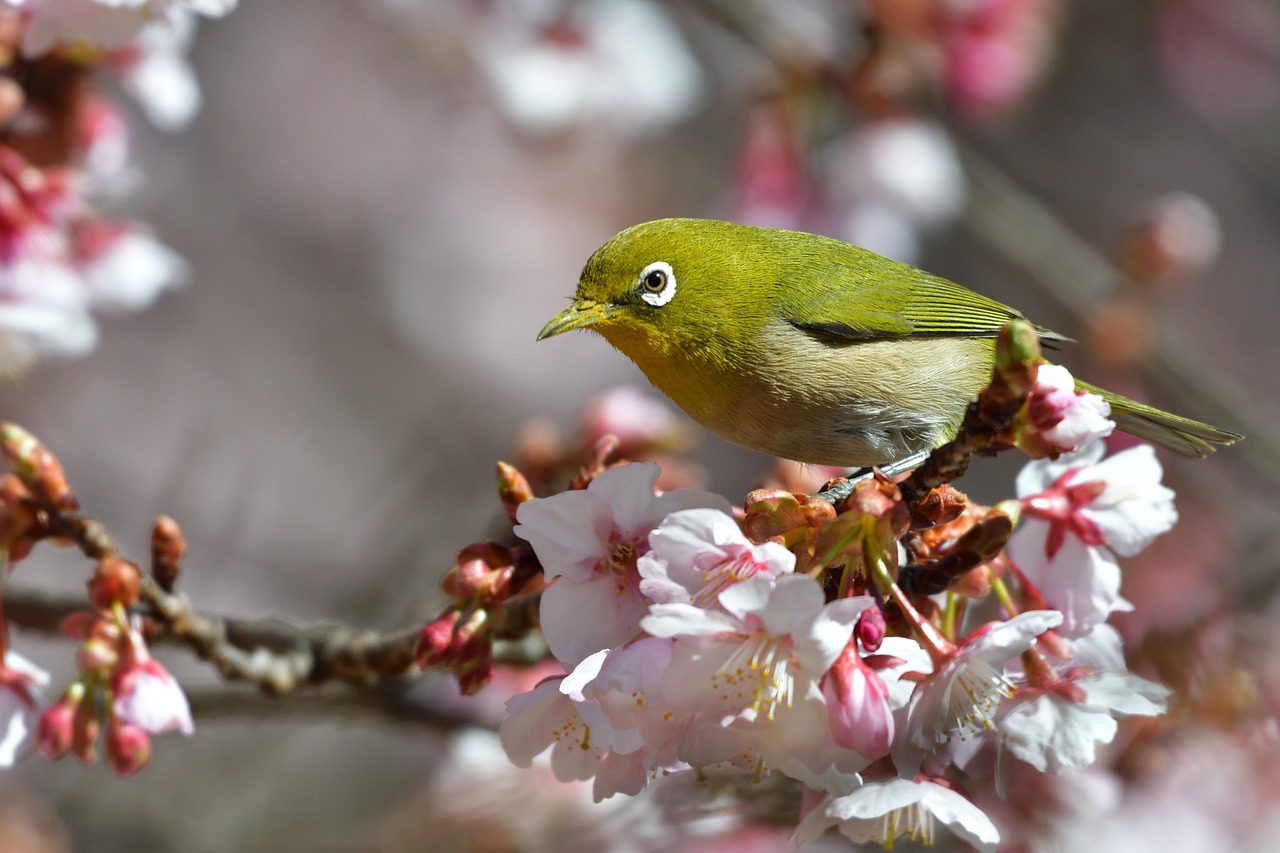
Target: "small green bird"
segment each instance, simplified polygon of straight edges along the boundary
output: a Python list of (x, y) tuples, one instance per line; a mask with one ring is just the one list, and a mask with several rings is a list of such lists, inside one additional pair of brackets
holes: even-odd
[[(627, 228), (600, 247), (585, 264), (572, 304), (541, 329), (539, 340), (581, 327), (594, 330), (639, 366), (651, 382), (698, 422), (729, 441), (769, 454), (806, 463), (854, 467), (882, 465), (945, 443), (955, 436), (969, 403), (991, 379), (996, 332), (1020, 312), (945, 279), (836, 240), (812, 234), (695, 219), (663, 219)], [(1103, 395), (1119, 428), (1185, 456), (1198, 457), (1242, 437), (1078, 382), (1076, 387)], [(1052, 331), (1037, 329), (1044, 341), (1068, 340)]]

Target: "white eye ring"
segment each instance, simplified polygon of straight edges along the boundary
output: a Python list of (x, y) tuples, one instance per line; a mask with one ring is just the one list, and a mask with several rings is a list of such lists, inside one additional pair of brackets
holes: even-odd
[(671, 265), (663, 261), (658, 261), (650, 264), (643, 269), (638, 276), (637, 283), (641, 298), (650, 305), (656, 307), (664, 306), (674, 298), (676, 291), (676, 277)]

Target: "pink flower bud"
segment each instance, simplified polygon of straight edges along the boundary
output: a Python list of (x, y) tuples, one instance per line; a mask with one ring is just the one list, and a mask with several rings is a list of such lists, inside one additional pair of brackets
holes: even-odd
[(441, 582), (442, 587), (446, 594), (461, 598), (474, 598), (486, 603), (493, 603), (505, 599), (509, 591), (508, 586), (514, 570), (514, 557), (509, 549), (497, 543), (475, 543), (464, 548), (457, 556), (455, 565), (446, 573)]
[(1110, 419), (1110, 406), (1100, 395), (1076, 390), (1074, 379), (1066, 369), (1056, 365), (1042, 364), (1038, 368), (1035, 384), (1027, 398), (1017, 436), (1017, 445), (1033, 456), (1044, 457), (1072, 451), (1094, 440), (1110, 435), (1116, 426)]
[(876, 605), (863, 611), (856, 627), (856, 637), (868, 652), (875, 652), (879, 649), (886, 632), (886, 620), (883, 610)]
[(58, 760), (71, 750), (74, 739), (75, 719), (84, 694), (84, 686), (77, 682), (70, 687), (66, 694), (42, 713), (39, 720), (37, 736), (37, 745), (41, 752), (51, 760)]
[(115, 773), (122, 776), (136, 775), (149, 761), (151, 756), (151, 744), (149, 734), (142, 728), (117, 719), (108, 727), (105, 740), (106, 758)]
[(445, 660), (452, 645), (460, 614), (457, 609), (451, 608), (428, 624), (420, 632), (415, 652), (417, 665), (424, 668), (438, 665)]
[[(856, 751), (869, 760), (875, 760), (889, 754), (894, 736), (894, 720), (886, 685), (873, 670), (862, 661), (853, 643), (849, 643), (821, 681), (833, 737), (838, 744)], [(863, 613), (876, 612), (879, 608), (872, 608)]]
[(493, 674), (492, 656), (489, 652), (489, 648), (487, 644), (474, 655), (460, 666), (455, 668), (455, 672), (460, 692), (464, 695), (470, 696), (478, 692), (492, 680)]

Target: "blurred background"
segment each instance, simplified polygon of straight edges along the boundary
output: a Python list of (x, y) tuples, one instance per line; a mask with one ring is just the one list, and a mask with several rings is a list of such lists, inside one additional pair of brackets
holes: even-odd
[[(0, 414), (37, 434), (60, 458), (82, 503), (134, 555), (144, 555), (155, 515), (174, 515), (190, 542), (182, 590), (208, 612), (399, 630), (422, 624), (444, 605), (435, 581), (462, 545), (489, 536), (499, 518), (492, 464), (557, 431), (570, 441), (587, 400), (618, 383), (645, 383), (635, 367), (593, 335), (572, 335), (534, 346), (540, 326), (563, 306), (589, 253), (620, 228), (655, 217), (706, 216), (821, 231), (914, 263), (1002, 300), (1077, 341), (1055, 356), (1088, 380), (1248, 435), (1248, 441), (1200, 463), (1166, 459), (1166, 481), (1179, 493), (1180, 526), (1126, 566), (1125, 594), (1138, 608), (1120, 624), (1134, 650), (1134, 668), (1180, 691), (1155, 748), (1111, 757), (1124, 788), (1090, 814), (1116, 845), (1135, 832), (1130, 810), (1171, 815), (1123, 850), (1245, 850), (1280, 831), (1269, 802), (1280, 790), (1271, 717), (1278, 703), (1280, 392), (1280, 5), (1272, 0), (865, 2), (570, 0), (253, 2), (200, 27), (191, 55), (204, 95), (199, 119), (181, 134), (161, 133), (134, 116), (133, 160), (143, 179), (118, 208), (147, 223), (190, 264), (190, 283), (139, 315), (104, 318), (98, 350), (79, 360), (47, 361), (0, 391)], [(13, 849), (248, 851), (516, 849), (621, 849), (591, 833), (637, 819), (635, 804), (611, 803), (593, 816), (576, 798), (539, 807), (485, 750), (434, 725), (394, 720), (314, 696), (275, 701), (217, 679), (178, 650), (164, 657), (191, 690), (199, 736), (158, 740), (151, 766), (135, 778), (31, 759), (0, 776), (0, 848)], [(737, 501), (773, 462), (698, 431), (707, 486)], [(84, 563), (45, 548), (16, 572), (13, 585), (78, 592)], [(1020, 459), (979, 463), (963, 483), (979, 499), (1008, 497)], [(64, 681), (73, 669), (67, 644), (17, 632), (20, 646)], [(511, 815), (525, 808), (561, 815), (534, 829)], [(780, 836), (764, 833), (734, 849), (773, 849)]]

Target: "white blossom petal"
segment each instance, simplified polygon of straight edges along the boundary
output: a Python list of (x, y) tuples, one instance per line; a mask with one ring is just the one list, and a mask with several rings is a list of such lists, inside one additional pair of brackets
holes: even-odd
[(1059, 549), (1050, 560), (1045, 553), (1051, 527), (1048, 522), (1033, 517), (1022, 521), (1006, 546), (1006, 555), (1043, 594), (1047, 603), (1063, 613), (1062, 632), (1068, 636), (1076, 637), (1086, 634), (1106, 621), (1112, 613), (1129, 608), (1120, 596), (1121, 572), (1118, 563), (1105, 549), (1087, 545), (1074, 535), (1066, 534)]
[(934, 843), (933, 818), (940, 820), (962, 839), (984, 853), (992, 853), (999, 843), (999, 831), (985, 814), (960, 794), (939, 784), (926, 780), (892, 779), (868, 782), (848, 795), (825, 800), (806, 816), (797, 827), (792, 837), (798, 845), (819, 837), (827, 828), (834, 826), (843, 834), (858, 843), (877, 843), (889, 848), (896, 838), (903, 836), (928, 844)]

